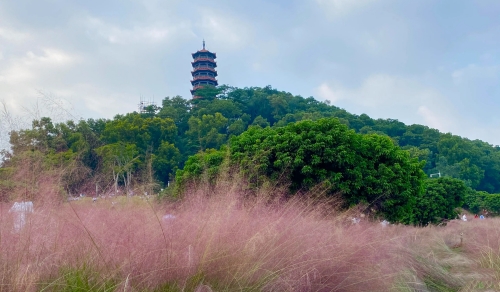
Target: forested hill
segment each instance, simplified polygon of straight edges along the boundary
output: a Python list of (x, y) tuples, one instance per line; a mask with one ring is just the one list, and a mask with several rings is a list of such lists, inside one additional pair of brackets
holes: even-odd
[[(179, 96), (165, 98), (160, 106), (149, 106), (144, 113), (132, 113), (116, 116), (111, 120), (92, 120), (53, 124), (49, 118), (33, 121), (32, 128), (11, 133), (12, 152), (6, 154), (0, 174), (5, 181), (16, 172), (16, 168), (22, 167), (26, 157), (37, 157), (41, 168), (65, 168), (64, 184), (69, 192), (79, 191), (89, 180), (105, 185), (119, 185), (156, 180), (165, 184), (172, 179), (176, 169), (181, 168), (189, 156), (206, 149), (222, 147), (232, 136), (241, 135), (249, 126), (268, 127), (278, 127), (301, 120), (316, 120), (327, 117), (335, 117), (352, 129), (361, 134), (375, 133), (389, 136), (397, 145), (410, 152), (412, 156), (427, 161), (423, 169), (427, 174), (438, 173), (463, 180), (472, 188), (493, 193), (500, 193), (500, 148), (479, 140), (474, 141), (420, 125), (407, 125), (394, 119), (373, 119), (366, 115), (355, 115), (328, 103), (317, 101), (313, 97), (305, 98), (271, 88), (237, 88), (222, 86), (216, 88), (206, 88), (198, 91), (199, 99), (187, 100)], [(12, 184), (3, 183), (0, 188), (13, 188)]]

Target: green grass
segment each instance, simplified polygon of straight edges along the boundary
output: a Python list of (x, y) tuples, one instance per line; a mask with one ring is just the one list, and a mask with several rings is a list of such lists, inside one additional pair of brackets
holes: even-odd
[(59, 273), (56, 278), (47, 280), (47, 283), (40, 284), (39, 291), (62, 292), (111, 292), (116, 290), (119, 282), (111, 277), (103, 276), (103, 273), (97, 270), (93, 267), (88, 266), (84, 264), (82, 267), (76, 268), (61, 268)]

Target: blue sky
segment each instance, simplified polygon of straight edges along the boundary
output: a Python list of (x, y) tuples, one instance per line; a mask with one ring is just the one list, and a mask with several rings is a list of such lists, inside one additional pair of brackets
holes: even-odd
[[(500, 144), (500, 48), (500, 2), (495, 0), (460, 1), (332, 0), (244, 1), (226, 0), (216, 1), (144, 0), (112, 1), (77, 1), (63, 0), (32, 1), (19, 0), (0, 2), (0, 101), (6, 105), (12, 119), (19, 118), (26, 122), (38, 115), (54, 115), (61, 118), (112, 118), (115, 114), (135, 111), (140, 97), (160, 103), (164, 97), (179, 95), (189, 99), (191, 53), (201, 48), (202, 38), (206, 40), (207, 48), (217, 53), (219, 83), (240, 87), (269, 85), (294, 94), (326, 100), (355, 114), (365, 113), (374, 118), (393, 118), (409, 124), (418, 123), (473, 139), (481, 139), (495, 145)], [(5, 130), (8, 126), (4, 115), (0, 127)]]

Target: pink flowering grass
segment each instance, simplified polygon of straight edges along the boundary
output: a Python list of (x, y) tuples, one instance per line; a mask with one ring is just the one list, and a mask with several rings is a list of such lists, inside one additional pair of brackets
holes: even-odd
[(286, 198), (280, 190), (250, 196), (236, 183), (193, 189), (181, 200), (167, 203), (147, 202), (136, 197), (99, 200), (94, 203), (89, 200), (58, 204), (35, 205), (35, 212), (29, 216), (26, 226), (18, 234), (13, 231), (13, 214), (7, 212), (10, 205), (3, 205), (0, 212), (0, 291), (391, 291), (439, 290), (444, 291), (469, 291), (493, 285), (500, 279), (500, 232), (496, 231), (500, 223), (497, 219), (468, 222), (455, 222), (446, 227), (417, 228), (406, 226), (383, 226), (376, 221), (363, 220), (354, 226), (349, 219), (352, 211), (340, 212), (331, 201), (320, 201), (309, 198)]

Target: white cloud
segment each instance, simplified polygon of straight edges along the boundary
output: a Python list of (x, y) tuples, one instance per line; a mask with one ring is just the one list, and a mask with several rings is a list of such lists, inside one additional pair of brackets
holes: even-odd
[(136, 96), (133, 96), (133, 93), (126, 93), (107, 90), (107, 89), (95, 86), (90, 83), (79, 83), (69, 86), (65, 92), (59, 92), (58, 95), (72, 101), (76, 106), (86, 110), (89, 110), (96, 114), (97, 117), (111, 118), (119, 113), (131, 112), (137, 110), (137, 105), (131, 101), (136, 100)]
[[(223, 47), (226, 49), (240, 49), (249, 44), (254, 37), (252, 29), (251, 30), (252, 25), (247, 23), (241, 19), (236, 18), (234, 15), (223, 13), (208, 9), (203, 9), (200, 13), (202, 16), (202, 20), (198, 25), (203, 34), (202, 36), (218, 44), (219, 47)], [(207, 40), (207, 48), (209, 49), (210, 44)]]
[(355, 88), (346, 88), (335, 82), (323, 83), (315, 89), (317, 94), (321, 99), (331, 100), (333, 104), (346, 108), (349, 111), (358, 114), (365, 113), (374, 118), (395, 118), (409, 124), (415, 123), (424, 124), (446, 132), (456, 129), (455, 124), (456, 120), (453, 113), (453, 108), (446, 98), (435, 89), (426, 87), (420, 84), (416, 79), (394, 76), (383, 74), (374, 74), (365, 79), (359, 87)]
[(326, 82), (324, 83), (322, 83), (318, 88), (317, 86), (316, 92), (319, 97), (323, 99), (328, 100), (334, 103), (342, 99), (342, 98), (341, 94), (336, 93)]
[(137, 25), (130, 28), (125, 28), (115, 24), (110, 23), (96, 17), (88, 17), (83, 21), (89, 35), (92, 36), (97, 36), (112, 44), (128, 44), (145, 45), (145, 43), (149, 43), (164, 42), (174, 38), (176, 35), (188, 32), (189, 34), (190, 29), (188, 24), (184, 22), (180, 22), (176, 24), (160, 23), (146, 23), (142, 25)]
[(19, 57), (13, 57), (5, 61), (6, 65), (4, 68), (0, 68), (0, 92), (2, 92), (2, 99), (9, 107), (13, 114), (17, 116), (25, 114), (27, 108), (33, 104), (37, 104), (40, 94), (38, 90), (48, 88), (65, 87), (61, 84), (59, 76), (75, 68), (81, 59), (77, 55), (69, 53), (59, 49), (51, 48), (44, 48), (38, 53), (30, 51)]
[(424, 124), (432, 128), (441, 129), (441, 130), (445, 129), (449, 129), (452, 125), (452, 121), (449, 120), (442, 116), (434, 110), (429, 109), (427, 106), (420, 106), (417, 111), (418, 114), (423, 118), (424, 122), (423, 124)]
[(50, 73), (51, 70), (58, 70), (67, 68), (79, 61), (79, 57), (57, 49), (51, 48), (42, 49), (42, 54), (36, 54), (31, 51), (26, 52), (25, 55), (19, 58), (14, 58), (10, 59), (10, 66), (5, 67), (2, 71), (0, 68), (0, 89), (2, 85), (21, 86), (25, 86), (29, 84), (20, 84), (24, 82), (37, 79), (39, 77), (45, 76)]
[(376, 1), (377, 0), (315, 0), (315, 2), (328, 12), (335, 16), (339, 16), (348, 14), (348, 13), (360, 8), (367, 6)]
[(76, 61), (77, 61), (78, 57), (62, 51), (56, 49), (50, 48), (42, 49), (43, 54), (38, 55), (30, 51), (26, 53), (27, 58), (25, 58), (25, 63), (30, 64), (34, 64), (39, 63), (43, 65), (56, 66), (63, 66), (68, 65)]
[[(498, 127), (500, 119), (493, 118), (487, 123), (479, 121), (477, 117), (459, 112), (456, 103), (455, 96), (445, 96), (439, 91), (420, 82), (418, 78), (406, 78), (383, 74), (376, 74), (370, 76), (363, 81), (360, 86), (353, 88), (347, 88), (335, 81), (321, 83), (315, 90), (317, 95), (320, 99), (330, 100), (335, 105), (345, 109), (351, 113), (360, 114), (365, 113), (374, 118), (392, 118), (397, 119), (407, 124), (422, 124), (439, 130), (443, 132), (448, 132), (472, 139), (478, 139), (499, 145), (500, 131)], [(468, 66), (464, 71), (454, 72), (456, 78), (463, 78), (482, 71), (473, 66)]]
[(475, 64), (471, 64), (463, 68), (458, 69), (452, 72), (451, 76), (455, 85), (461, 85), (468, 82), (472, 82), (477, 83), (478, 80), (482, 83), (497, 83), (500, 78), (500, 66), (490, 65), (486, 66), (482, 66)]
[(22, 42), (28, 40), (32, 36), (28, 33), (19, 31), (4, 27), (0, 27), (0, 39), (4, 39), (10, 42)]
[[(38, 88), (70, 102), (86, 117), (107, 117), (135, 109), (139, 96), (158, 97), (180, 94), (189, 97), (190, 82), (190, 53), (201, 47), (201, 38), (207, 39), (207, 48), (218, 53), (220, 82), (242, 87), (271, 85), (283, 90), (309, 97), (315, 87), (318, 96), (357, 114), (365, 112), (376, 118), (397, 118), (407, 123), (420, 123), (492, 141), (499, 123), (493, 119), (499, 108), (499, 31), (497, 18), (492, 22), (476, 22), (485, 16), (474, 9), (467, 10), (467, 18), (459, 10), (447, 11), (447, 17), (436, 18), (437, 6), (430, 1), (411, 1), (388, 5), (388, 0), (371, 0), (245, 1), (224, 0), (218, 1), (135, 0), (120, 4), (70, 1), (61, 5), (53, 1), (37, 6), (14, 1), (0, 5), (0, 96), (16, 112), (38, 100)], [(56, 10), (58, 17), (45, 17)]]
[[(355, 103), (364, 107), (376, 108), (388, 104), (411, 104), (415, 105), (424, 100), (428, 99), (437, 94), (430, 89), (422, 88), (415, 80), (383, 74), (373, 74), (364, 80), (359, 88), (353, 89), (344, 88), (338, 83), (333, 82), (333, 86), (325, 82), (318, 88), (317, 93), (321, 98), (333, 101), (347, 100), (351, 102)], [(332, 95), (335, 98), (331, 99)]]

